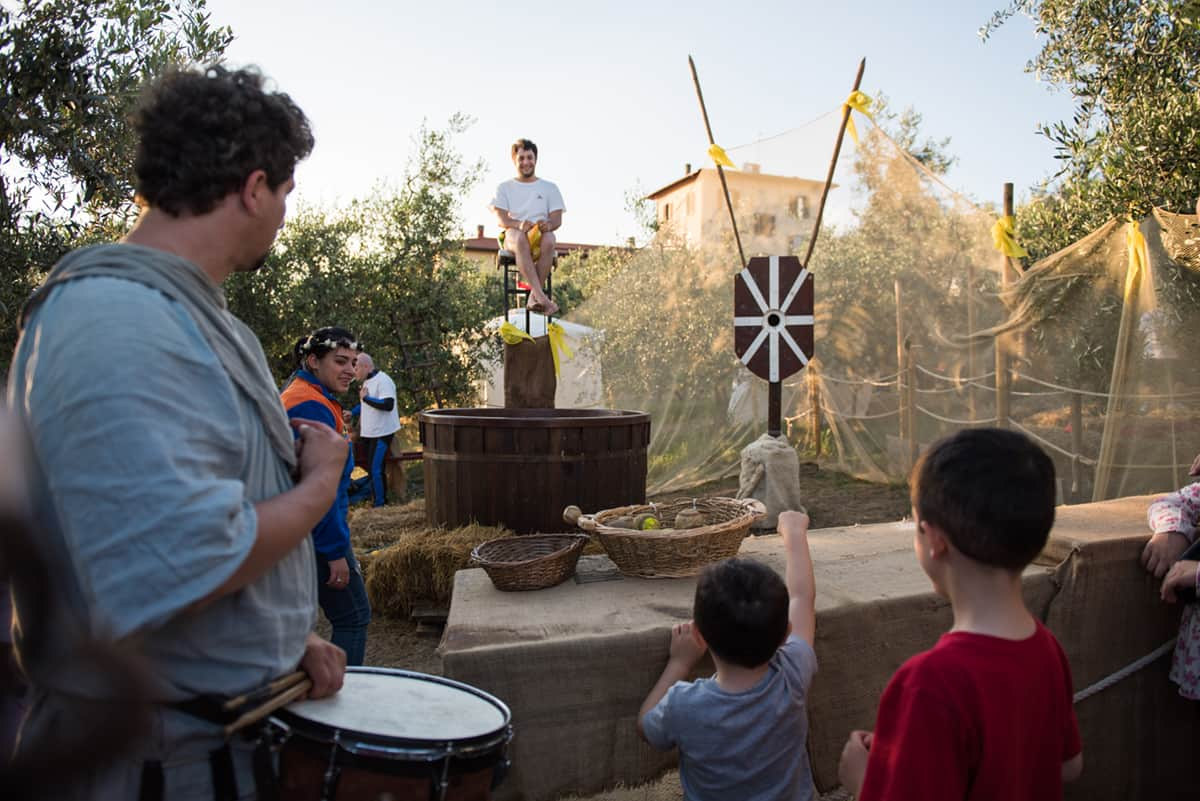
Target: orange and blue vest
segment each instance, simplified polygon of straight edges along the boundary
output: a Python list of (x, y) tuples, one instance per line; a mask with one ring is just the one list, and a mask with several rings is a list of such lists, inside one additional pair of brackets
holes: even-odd
[[(298, 370), (281, 393), (281, 399), (290, 419), (303, 419), (321, 422), (333, 428), (341, 435), (345, 433), (341, 406), (333, 394), (324, 388), (312, 373), (306, 370)], [(313, 543), (318, 554), (329, 561), (346, 557), (350, 550), (350, 538), (347, 517), (349, 503), (348, 491), (353, 463), (353, 448), (347, 442), (347, 460), (333, 505), (312, 531)]]

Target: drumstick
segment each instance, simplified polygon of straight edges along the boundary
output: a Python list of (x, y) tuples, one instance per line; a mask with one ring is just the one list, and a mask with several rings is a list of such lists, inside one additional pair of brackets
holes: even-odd
[(281, 707), (295, 700), (309, 691), (312, 686), (312, 681), (306, 678), (299, 683), (272, 698), (263, 704), (245, 713), (232, 723), (224, 727), (224, 736), (227, 738), (241, 729), (260, 720)]
[(226, 711), (231, 711), (264, 698), (268, 698), (283, 690), (288, 688), (304, 679), (307, 675), (302, 671), (295, 671), (260, 687), (224, 702), (222, 709)]

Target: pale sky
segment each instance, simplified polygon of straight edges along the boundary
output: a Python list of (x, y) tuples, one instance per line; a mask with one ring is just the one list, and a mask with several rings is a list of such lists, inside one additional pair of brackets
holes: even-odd
[[(948, 176), (948, 184), (976, 199), (999, 202), (1003, 181), (1014, 181), (1019, 202), (1033, 185), (1057, 169), (1051, 144), (1034, 132), (1038, 123), (1070, 118), (1071, 96), (1051, 90), (1023, 68), (1039, 48), (1030, 20), (1014, 17), (984, 45), (975, 32), (1008, 0), (943, 0), (842, 3), (812, 0), (674, 3), (624, 0), (519, 4), (462, 0), (385, 3), (362, 0), (208, 0), (214, 22), (232, 26), (236, 39), (226, 55), (235, 64), (256, 64), (299, 103), (314, 122), (317, 150), (297, 172), (299, 202), (332, 207), (367, 193), (376, 180), (399, 182), (423, 119), (438, 128), (456, 111), (476, 119), (456, 145), (467, 161), (483, 157), (487, 166), (480, 188), (462, 199), (461, 222), (465, 234), (482, 222), (494, 236), (495, 222), (487, 207), (496, 184), (514, 174), (507, 147), (523, 135), (539, 145), (538, 175), (558, 183), (567, 205), (560, 241), (615, 245), (640, 232), (625, 208), (625, 195), (637, 188), (646, 193), (682, 176), (685, 163), (708, 166), (706, 136), (687, 65), (687, 55), (695, 57), (717, 143), (729, 148), (795, 128), (838, 108), (849, 92), (860, 57), (867, 57), (863, 91), (886, 94), (896, 110), (911, 105), (924, 115), (924, 136), (951, 137), (950, 151), (960, 159)], [(813, 128), (796, 142), (815, 179), (824, 179), (834, 134)]]

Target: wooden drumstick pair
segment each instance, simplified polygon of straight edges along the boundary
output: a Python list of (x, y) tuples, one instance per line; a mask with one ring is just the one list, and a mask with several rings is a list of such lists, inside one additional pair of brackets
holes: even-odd
[(223, 733), (226, 738), (246, 727), (261, 720), (273, 712), (306, 694), (312, 688), (312, 682), (303, 671), (297, 671), (280, 678), (262, 687), (226, 701), (222, 708), (231, 712), (263, 699), (262, 703), (248, 710), (231, 723), (224, 727)]

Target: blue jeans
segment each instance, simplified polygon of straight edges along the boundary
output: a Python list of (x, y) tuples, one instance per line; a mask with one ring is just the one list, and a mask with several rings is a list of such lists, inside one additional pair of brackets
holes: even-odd
[(349, 581), (344, 589), (336, 589), (326, 586), (330, 576), (329, 560), (319, 553), (316, 554), (318, 578), (318, 596), (320, 607), (332, 625), (331, 641), (346, 652), (348, 666), (361, 666), (364, 660), (368, 626), (371, 616), (370, 606), (360, 569), (352, 552), (346, 557), (349, 568)]
[(390, 450), (390, 446), (394, 435), (390, 434), (385, 436), (376, 438), (363, 438), (363, 441), (369, 443), (370, 454), (369, 475), (365, 480), (361, 479), (359, 484), (352, 483), (349, 494), (350, 503), (356, 503), (371, 497), (375, 507), (383, 506), (386, 502), (386, 478), (385, 459)]

